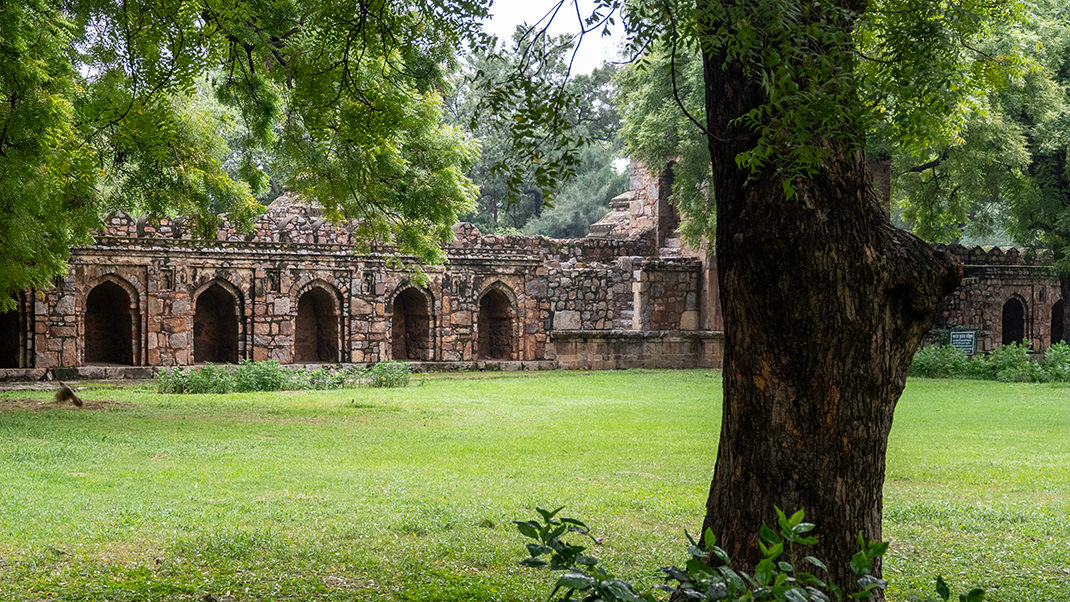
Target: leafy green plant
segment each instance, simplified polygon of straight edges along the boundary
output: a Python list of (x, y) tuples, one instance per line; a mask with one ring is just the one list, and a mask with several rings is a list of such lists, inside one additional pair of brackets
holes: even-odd
[(998, 347), (986, 355), (979, 355), (969, 360), (962, 351), (945, 345), (930, 345), (918, 350), (909, 371), (909, 375), (937, 378), (953, 378), (958, 377), (1009, 382), (1070, 382), (1070, 346), (1065, 343), (1056, 343), (1046, 353), (1043, 362), (1037, 362), (1030, 356), (1028, 342), (1018, 342)]
[(914, 376), (946, 378), (959, 376), (966, 373), (968, 360), (965, 352), (948, 345), (938, 344), (923, 347), (916, 352), (908, 372), (909, 375)]
[(241, 361), (234, 369), (234, 374), (236, 382), (236, 391), (273, 391), (286, 389), (291, 380), (290, 371), (285, 369), (275, 360), (270, 360), (258, 362), (246, 359)]
[[(260, 362), (244, 360), (236, 365), (218, 365), (206, 364), (200, 367), (187, 369), (177, 368), (161, 370), (156, 376), (157, 391), (161, 393), (221, 393), (312, 389), (318, 390), (337, 389), (356, 386), (364, 374), (360, 369), (325, 366), (310, 370), (286, 368), (273, 360)], [(397, 378), (391, 371), (389, 382), (396, 382)], [(407, 385), (408, 372), (404, 378)]]
[(1070, 381), (1070, 345), (1062, 341), (1052, 344), (1045, 353), (1043, 364), (1043, 368), (1050, 380), (1063, 382)]
[[(758, 536), (763, 558), (751, 574), (733, 569), (729, 555), (718, 546), (712, 530), (707, 529), (701, 544), (688, 534), (690, 557), (683, 567), (667, 566), (660, 568), (666, 581), (644, 592), (600, 566), (597, 559), (585, 553), (588, 548), (569, 539), (570, 535), (598, 543), (584, 523), (574, 518), (558, 517), (562, 508), (551, 511), (536, 507), (539, 517), (532, 520), (513, 521), (522, 535), (535, 541), (525, 544), (529, 555), (520, 565), (564, 572), (556, 581), (549, 599), (555, 602), (603, 601), (608, 602), (636, 602), (662, 600), (657, 592), (669, 592), (677, 599), (698, 602), (826, 602), (845, 599), (843, 589), (816, 573), (827, 574), (828, 570), (824, 562), (804, 552), (818, 540), (809, 533), (815, 526), (804, 521), (804, 513), (801, 509), (789, 517), (777, 507), (779, 532), (763, 523)], [(867, 542), (860, 532), (858, 538), (860, 549), (851, 559), (850, 568), (856, 576), (856, 590), (845, 598), (866, 601), (886, 587), (887, 582), (873, 574), (873, 562), (888, 550), (887, 542)], [(948, 602), (952, 591), (939, 576), (936, 585), (938, 598), (910, 597), (916, 602)], [(959, 596), (960, 602), (982, 602), (984, 590), (974, 589)]]
[(395, 361), (388, 361), (378, 363), (369, 368), (365, 375), (369, 386), (376, 387), (404, 387), (409, 384), (411, 376), (411, 368), (409, 364), (405, 362)]

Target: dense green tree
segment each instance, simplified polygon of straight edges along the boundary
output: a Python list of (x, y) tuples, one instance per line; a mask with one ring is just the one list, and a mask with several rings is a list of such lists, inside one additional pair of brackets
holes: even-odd
[[(880, 538), (883, 476), (888, 432), (914, 350), (932, 323), (938, 302), (960, 282), (961, 268), (952, 258), (891, 224), (885, 207), (874, 191), (864, 149), (872, 136), (900, 149), (921, 149), (960, 130), (978, 91), (996, 84), (1015, 55), (995, 56), (974, 49), (995, 24), (1023, 18), (1025, 8), (1013, 2), (930, 3), (924, 0), (711, 0), (626, 3), (603, 0), (583, 24), (595, 32), (622, 6), (633, 53), (647, 55), (654, 64), (665, 57), (701, 56), (703, 105), (695, 109), (677, 73), (672, 100), (703, 135), (711, 169), (705, 206), (692, 218), (714, 243), (724, 322), (724, 403), (717, 457), (704, 523), (733, 558), (746, 564), (758, 561), (755, 526), (776, 521), (773, 507), (803, 508), (820, 523), (818, 556), (827, 559), (833, 580), (850, 584), (849, 564), (860, 532), (868, 539)], [(526, 98), (523, 81), (507, 81), (500, 96)], [(663, 82), (648, 89), (665, 91), (663, 66), (653, 74)], [(686, 147), (664, 144), (675, 160)], [(522, 127), (516, 135), (532, 138)]]
[[(569, 36), (549, 36), (544, 33), (537, 36), (541, 59), (523, 68), (522, 76), (545, 90), (560, 90), (567, 100), (556, 110), (574, 136), (587, 144), (569, 149), (578, 153), (575, 162), (551, 181), (539, 179), (543, 169), (562, 160), (552, 156), (559, 150), (547, 141), (540, 146), (547, 154), (543, 158), (516, 147), (510, 135), (516, 116), (490, 107), (487, 92), (493, 90), (493, 82), (515, 75), (522, 58), (496, 47), (474, 52), (469, 56), (464, 70), (459, 73), (448, 105), (450, 121), (468, 129), (481, 145), (480, 157), (467, 173), (480, 190), (475, 211), (464, 217), (485, 232), (497, 232), (504, 229), (555, 236), (579, 231), (578, 226), (562, 227), (596, 213), (595, 220), (605, 213), (609, 198), (623, 192), (623, 187), (607, 197), (603, 186), (611, 181), (616, 185), (622, 180), (612, 178), (611, 162), (617, 157), (619, 119), (613, 103), (614, 88), (610, 81), (617, 68), (607, 64), (589, 74), (569, 76), (569, 61), (575, 46)], [(528, 29), (519, 26), (512, 43), (522, 38)], [(581, 198), (586, 194), (594, 194), (598, 198)], [(559, 201), (565, 201), (566, 207), (558, 208)]]
[(708, 143), (702, 129), (691, 120), (704, 114), (705, 90), (700, 53), (695, 48), (671, 50), (659, 47), (625, 67), (617, 77), (617, 84), (621, 92), (617, 99), (622, 115), (621, 138), (628, 156), (645, 165), (657, 176), (672, 162), (673, 184), (669, 201), (678, 208), (683, 218), (680, 229), (684, 236), (697, 248), (704, 237), (712, 238), (715, 227), (715, 205), (710, 198), (712, 176)]
[(610, 200), (628, 189), (628, 174), (615, 172), (612, 162), (616, 157), (616, 145), (599, 143), (584, 148), (574, 177), (560, 186), (554, 197), (553, 206), (545, 209), (540, 215), (529, 220), (521, 230), (526, 234), (563, 238), (582, 237), (588, 233), (590, 225), (600, 219), (607, 213)]
[[(1070, 182), (1065, 171), (1070, 144), (1070, 31), (1066, 6), (1042, 1), (1036, 5), (1037, 17), (1027, 22), (1006, 25), (978, 45), (983, 51), (996, 56), (1009, 45), (1019, 45), (1029, 68), (1010, 74), (1002, 84), (977, 97), (959, 132), (950, 138), (936, 141), (927, 149), (900, 153), (896, 158), (897, 186), (896, 197), (907, 224), (922, 237), (936, 242), (956, 242), (965, 237), (1009, 232), (1017, 243), (1051, 252), (1065, 299), (1070, 297)], [(1064, 325), (1070, 325), (1070, 313), (1064, 316)]]
[[(274, 172), (286, 186), (323, 205), (332, 219), (357, 218), (366, 237), (389, 241), (423, 261), (436, 260), (457, 216), (468, 211), (476, 191), (463, 173), (476, 148), (460, 130), (441, 124), (442, 67), (454, 61), (465, 42), (481, 40), (479, 20), (486, 16), (489, 0), (360, 1), (356, 2), (268, 0), (118, 3), (96, 0), (8, 0), (0, 4), (0, 258), (0, 308), (10, 307), (12, 294), (27, 287), (47, 287), (54, 276), (63, 272), (71, 245), (85, 242), (104, 214), (116, 209), (159, 216), (179, 213), (193, 216), (194, 231), (207, 235), (217, 226), (216, 207), (226, 207), (233, 222), (246, 225), (261, 208), (252, 195), (267, 184), (262, 158), (265, 151), (275, 158)], [(235, 110), (238, 120), (236, 179), (223, 166), (232, 153), (219, 112), (207, 110), (196, 101), (196, 88), (206, 76), (219, 101)]]

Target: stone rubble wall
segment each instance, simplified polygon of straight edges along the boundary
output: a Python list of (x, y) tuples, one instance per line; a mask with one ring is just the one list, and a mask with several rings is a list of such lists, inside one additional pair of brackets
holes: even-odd
[(997, 247), (986, 249), (979, 247), (967, 248), (960, 245), (943, 247), (963, 263), (964, 275), (962, 285), (944, 300), (939, 308), (934, 330), (959, 329), (977, 330), (977, 352), (988, 352), (1003, 344), (1003, 306), (1012, 298), (1017, 299), (1025, 307), (1025, 335), (1034, 350), (1042, 351), (1051, 346), (1052, 308), (1061, 298), (1059, 284), (1051, 269), (1049, 255), (1027, 255), (1014, 248), (1004, 249)]
[[(249, 234), (242, 234), (224, 220), (214, 243), (194, 243), (183, 220), (135, 220), (119, 212), (108, 220), (95, 245), (74, 249), (70, 270), (52, 289), (28, 292), (33, 302), (31, 368), (79, 367), (85, 364), (86, 300), (92, 289), (107, 280), (119, 286), (130, 297), (132, 364), (142, 366), (178, 366), (192, 364), (197, 299), (215, 284), (233, 299), (239, 358), (293, 363), (296, 335), (294, 331), (299, 301), (313, 287), (327, 292), (338, 320), (338, 362), (364, 364), (392, 358), (393, 300), (408, 288), (416, 287), (428, 305), (430, 362), (469, 362), (478, 360), (478, 317), (481, 297), (493, 288), (509, 298), (513, 310), (511, 362), (553, 361), (564, 351), (572, 365), (716, 365), (720, 352), (685, 332), (698, 332), (703, 263), (693, 258), (657, 258), (652, 230), (637, 231), (623, 237), (557, 240), (539, 237), (481, 235), (471, 224), (459, 224), (444, 265), (427, 269), (428, 286), (416, 286), (409, 273), (391, 267), (390, 249), (380, 247), (361, 255), (353, 253), (355, 223), (333, 225), (317, 210), (285, 196), (271, 205)], [(554, 339), (557, 332), (611, 333), (619, 341), (622, 330), (649, 333), (629, 340), (643, 352), (578, 345), (574, 339)], [(623, 361), (575, 362), (576, 353), (596, 353), (597, 348)]]

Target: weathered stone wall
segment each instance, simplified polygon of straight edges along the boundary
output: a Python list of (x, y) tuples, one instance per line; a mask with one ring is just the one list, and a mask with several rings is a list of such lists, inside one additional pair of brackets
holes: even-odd
[[(275, 202), (247, 236), (224, 222), (214, 243), (195, 244), (181, 220), (134, 220), (120, 213), (110, 218), (95, 245), (74, 250), (69, 273), (48, 291), (29, 291), (33, 311), (22, 306), (15, 317), (32, 325), (32, 335), (19, 343), (22, 368), (80, 367), (93, 362), (167, 367), (207, 361), (259, 360), (370, 363), (398, 357), (436, 362), (470, 362), (488, 355), (509, 362), (554, 361), (562, 351), (574, 355), (580, 349), (570, 340), (552, 338), (555, 332), (618, 333), (627, 329), (644, 333), (627, 337), (629, 351), (604, 348), (615, 360), (603, 365), (714, 365), (716, 353), (692, 336), (681, 339), (660, 331), (698, 330), (703, 262), (688, 257), (656, 258), (654, 230), (636, 231), (622, 237), (555, 240), (540, 237), (484, 236), (468, 224), (457, 225), (457, 239), (447, 250), (447, 264), (429, 269), (427, 286), (416, 286), (409, 273), (389, 267), (389, 249), (377, 248), (365, 255), (354, 254), (353, 225), (331, 225), (318, 211), (287, 197)], [(89, 296), (107, 301), (87, 307)], [(489, 293), (495, 302), (480, 304)], [(570, 365), (589, 365), (571, 358)]]
[(564, 331), (551, 333), (557, 352), (557, 362), (561, 367), (569, 369), (687, 368), (719, 368), (722, 362), (722, 334), (718, 332), (648, 331), (613, 330), (609, 331)]
[(946, 248), (962, 262), (964, 269), (964, 278), (959, 288), (946, 298), (940, 307), (934, 329), (976, 329), (978, 352), (987, 352), (1003, 344), (1004, 334), (1011, 335), (1013, 325), (1004, 323), (1004, 306), (1013, 299), (1019, 303), (1023, 312), (1022, 333), (1034, 350), (1042, 351), (1052, 344), (1052, 308), (1061, 298), (1058, 282), (1054, 277), (1047, 257), (1026, 256), (1016, 249), (983, 248), (977, 247), (970, 249), (957, 245)]

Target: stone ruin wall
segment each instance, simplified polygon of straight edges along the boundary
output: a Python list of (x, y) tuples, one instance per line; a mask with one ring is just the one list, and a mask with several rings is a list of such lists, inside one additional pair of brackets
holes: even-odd
[(1057, 305), (1061, 300), (1060, 286), (1051, 269), (1050, 260), (1046, 255), (1028, 255), (1013, 248), (967, 248), (960, 245), (944, 247), (959, 259), (964, 268), (963, 282), (940, 306), (934, 327), (933, 340), (940, 330), (955, 329), (977, 330), (977, 353), (988, 352), (1020, 334), (1029, 340), (1032, 349), (1038, 352), (1046, 350), (1053, 343), (1053, 327), (1056, 341), (1059, 337), (1059, 327), (1053, 317), (1059, 317)]
[[(445, 265), (428, 269), (429, 286), (415, 286), (407, 272), (390, 267), (388, 248), (355, 255), (352, 226), (328, 224), (321, 212), (286, 197), (274, 203), (247, 236), (224, 222), (214, 243), (194, 244), (181, 221), (134, 220), (120, 213), (109, 218), (95, 245), (74, 250), (70, 270), (51, 290), (20, 293), (17, 310), (0, 314), (0, 378), (40, 378), (73, 371), (89, 376), (108, 376), (115, 365), (151, 368), (195, 364), (198, 341), (225, 350), (216, 361), (273, 359), (283, 363), (371, 363), (394, 358), (403, 347), (401, 358), (454, 367), (478, 367), (490, 360), (511, 368), (715, 367), (721, 363), (721, 311), (713, 259), (665, 237), (660, 219), (666, 181), (633, 164), (632, 190), (614, 199), (609, 213), (582, 239), (482, 235), (470, 224), (459, 224)], [(964, 265), (964, 283), (941, 304), (931, 340), (947, 329), (976, 329), (979, 353), (989, 351), (1020, 333), (1039, 352), (1061, 337), (1056, 320), (1061, 294), (1046, 257), (1027, 256), (1014, 249), (947, 247)], [(223, 311), (197, 318), (198, 300), (222, 300)]]
[[(557, 240), (538, 237), (482, 235), (470, 225), (458, 224), (446, 265), (428, 268), (429, 285), (416, 286), (407, 272), (391, 267), (389, 248), (356, 255), (352, 226), (327, 223), (320, 212), (285, 196), (271, 205), (248, 236), (224, 222), (214, 243), (194, 244), (181, 221), (134, 220), (120, 212), (109, 218), (95, 245), (74, 249), (70, 271), (49, 291), (26, 291), (18, 311), (0, 315), (0, 340), (18, 340), (13, 355), (0, 346), (0, 368), (32, 378), (69, 368), (88, 376), (107, 376), (115, 365), (155, 367), (188, 365), (202, 361), (276, 360), (282, 363), (371, 363), (394, 358), (403, 347), (401, 359), (452, 364), (495, 360), (526, 368), (553, 365), (571, 368), (669, 366), (674, 367), (719, 366), (719, 333), (703, 330), (704, 262), (688, 256), (658, 257), (655, 229), (630, 230), (610, 236)], [(487, 342), (480, 348), (480, 324)]]

